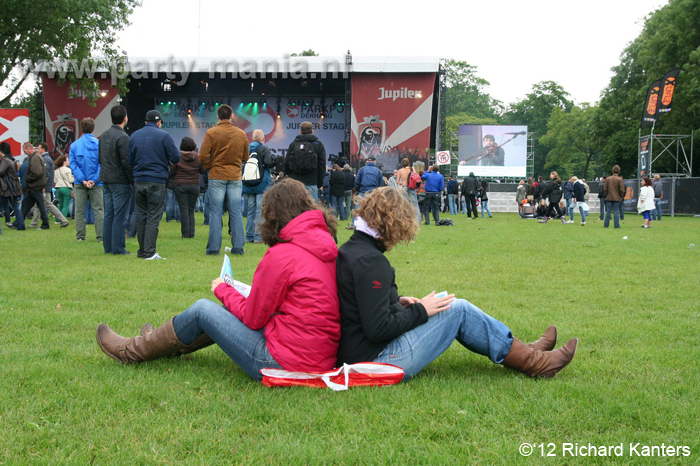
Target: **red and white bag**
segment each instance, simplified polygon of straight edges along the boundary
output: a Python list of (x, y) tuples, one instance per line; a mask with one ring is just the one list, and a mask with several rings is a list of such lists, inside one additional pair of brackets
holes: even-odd
[(325, 372), (293, 372), (280, 369), (266, 368), (261, 370), (263, 377), (262, 384), (268, 387), (308, 386), (322, 388), (327, 387), (335, 391), (343, 391), (355, 386), (380, 386), (397, 384), (403, 380), (404, 370), (397, 366), (385, 363), (363, 362), (350, 365), (345, 364), (340, 368)]

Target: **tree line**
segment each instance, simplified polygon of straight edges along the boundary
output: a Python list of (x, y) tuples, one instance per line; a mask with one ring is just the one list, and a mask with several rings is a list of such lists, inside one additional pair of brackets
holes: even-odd
[[(442, 148), (449, 148), (449, 134), (457, 131), (460, 124), (503, 125), (527, 125), (529, 131), (534, 133), (534, 174), (545, 175), (551, 171), (591, 179), (610, 174), (613, 165), (620, 164), (624, 177), (635, 178), (637, 169), (639, 129), (648, 86), (671, 69), (681, 67), (671, 112), (658, 119), (654, 129), (655, 134), (700, 135), (700, 15), (700, 0), (670, 0), (668, 4), (647, 16), (641, 33), (623, 51), (609, 83), (601, 92), (599, 102), (575, 104), (570, 94), (555, 81), (544, 81), (533, 85), (532, 91), (521, 99), (507, 106), (489, 96), (486, 90), (489, 83), (477, 75), (477, 69), (466, 62), (449, 59), (444, 62), (446, 90), (446, 138), (442, 142)], [(654, 171), (663, 173), (676, 172), (676, 161), (670, 156), (664, 156), (654, 162)], [(651, 127), (642, 128), (642, 135), (650, 135)], [(699, 169), (694, 166), (693, 175), (698, 176)]]

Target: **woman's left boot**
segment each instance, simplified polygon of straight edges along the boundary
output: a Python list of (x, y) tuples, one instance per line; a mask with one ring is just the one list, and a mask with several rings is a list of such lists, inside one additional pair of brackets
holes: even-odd
[(545, 351), (551, 351), (555, 347), (557, 339), (557, 330), (555, 326), (551, 324), (546, 330), (544, 334), (536, 341), (527, 345), (528, 346), (536, 350)]
[[(191, 344), (183, 348), (172, 354), (172, 356), (178, 356), (191, 353), (215, 344), (215, 343), (207, 334), (202, 334)], [(153, 331), (154, 329), (152, 325), (147, 323), (142, 326), (141, 331), (141, 336), (144, 336), (148, 333)]]
[(188, 346), (183, 344), (178, 338), (173, 326), (173, 319), (171, 319), (154, 330), (138, 336), (130, 338), (122, 337), (114, 332), (105, 324), (100, 324), (97, 329), (96, 336), (98, 344), (104, 353), (116, 361), (126, 364), (130, 364), (158, 359), (175, 353)]

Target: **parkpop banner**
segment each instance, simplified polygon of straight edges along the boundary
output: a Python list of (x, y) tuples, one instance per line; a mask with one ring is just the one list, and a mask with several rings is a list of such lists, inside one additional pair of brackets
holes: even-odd
[(666, 73), (662, 79), (661, 97), (658, 110), (659, 113), (666, 113), (671, 111), (672, 102), (675, 91), (678, 76), (680, 72), (680, 68), (674, 68)]
[(643, 114), (640, 127), (651, 125), (656, 121), (659, 102), (659, 96), (662, 80), (657, 80), (649, 86), (645, 103), (643, 110)]
[(90, 104), (88, 96), (82, 91), (72, 88), (67, 81), (60, 85), (56, 79), (43, 79), (44, 112), (45, 130), (45, 141), (49, 146), (49, 152), (53, 158), (69, 153), (70, 145), (81, 136), (80, 129), (80, 122), (83, 118), (92, 117), (95, 121), (95, 128), (93, 134), (97, 137), (112, 126), (110, 111), (113, 106), (118, 104), (118, 90), (110, 84), (110, 79), (101, 79), (95, 78), (100, 88), (99, 96), (94, 106)]
[(402, 158), (409, 158), (411, 163), (421, 159), (427, 162), (431, 130), (433, 97), (436, 75), (432, 73), (404, 74), (381, 73), (377, 74), (354, 74), (352, 78), (352, 100), (350, 154), (351, 164), (361, 167), (368, 156), (374, 156), (382, 169), (390, 171), (396, 168)]

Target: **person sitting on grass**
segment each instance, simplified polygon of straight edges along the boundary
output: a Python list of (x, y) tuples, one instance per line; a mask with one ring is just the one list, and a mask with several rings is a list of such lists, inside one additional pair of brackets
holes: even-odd
[(141, 335), (130, 338), (121, 337), (104, 324), (97, 327), (97, 342), (106, 355), (124, 364), (153, 360), (166, 356), (191, 352), (214, 343), (218, 344), (225, 353), (253, 379), (262, 380), (261, 368), (280, 368), (290, 371), (326, 371), (334, 368), (340, 336), (339, 304), (336, 288), (336, 266), (337, 248), (333, 238), (336, 233), (337, 220), (330, 212), (321, 209), (301, 182), (285, 178), (267, 190), (263, 197), (261, 235), (264, 243), (270, 246), (255, 271), (250, 295), (246, 297), (219, 278), (213, 280), (211, 289), (223, 306), (206, 299), (201, 299), (154, 330), (149, 324), (144, 325)]
[(574, 357), (578, 342), (575, 337), (564, 346), (554, 351), (557, 333), (556, 327), (550, 326), (537, 342), (526, 344), (515, 338), (508, 327), (464, 299), (455, 299), (453, 294), (439, 296), (433, 291), (422, 299), (399, 295), (395, 280), (395, 273), (384, 253), (392, 250), (398, 243), (408, 243), (415, 237), (418, 226), (413, 207), (400, 190), (392, 188), (378, 188), (360, 202), (355, 225), (356, 229), (351, 238), (339, 248), (337, 263), (337, 278), (341, 317), (341, 337), (338, 355), (338, 365), (369, 361), (393, 364), (405, 369), (404, 381), (412, 378), (445, 351), (456, 340), (469, 350), (488, 357), (494, 362), (522, 372), (531, 377), (549, 378), (561, 371)]

